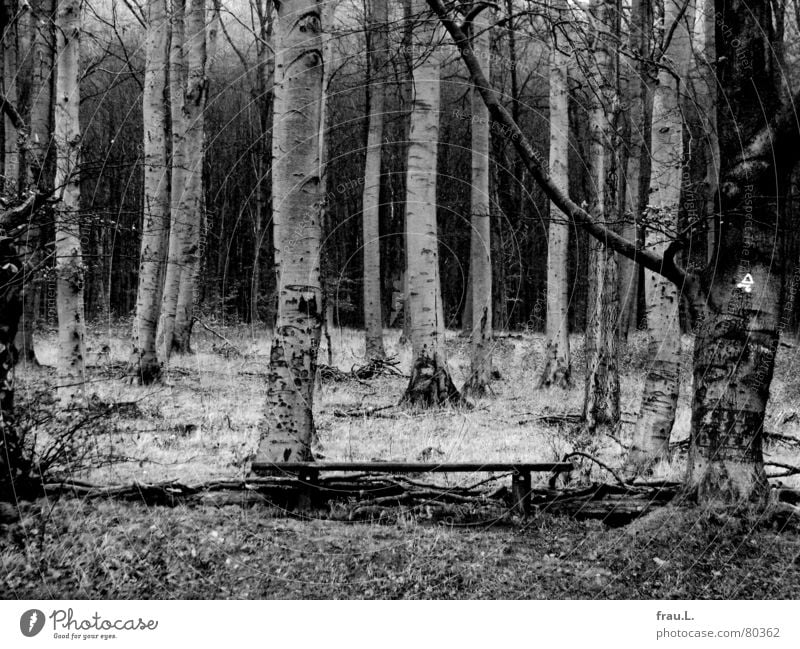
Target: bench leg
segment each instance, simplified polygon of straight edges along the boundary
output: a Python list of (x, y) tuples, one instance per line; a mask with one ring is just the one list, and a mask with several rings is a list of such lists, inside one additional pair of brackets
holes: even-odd
[(300, 491), (296, 507), (300, 510), (307, 510), (311, 509), (317, 501), (319, 496), (318, 483), (319, 473), (315, 470), (304, 470), (299, 473), (298, 478), (301, 484)]
[(514, 506), (514, 511), (525, 517), (529, 516), (530, 510), (531, 476), (529, 471), (515, 471), (512, 477), (512, 495)]

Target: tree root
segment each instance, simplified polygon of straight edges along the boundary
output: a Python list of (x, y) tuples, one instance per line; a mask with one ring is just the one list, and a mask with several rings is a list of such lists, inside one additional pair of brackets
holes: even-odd
[(466, 406), (466, 402), (455, 386), (445, 365), (432, 358), (422, 357), (415, 361), (409, 383), (401, 402), (403, 404), (424, 408), (449, 405)]

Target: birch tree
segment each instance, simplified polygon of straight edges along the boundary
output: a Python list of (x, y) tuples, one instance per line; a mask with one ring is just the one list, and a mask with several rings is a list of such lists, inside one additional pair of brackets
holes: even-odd
[(440, 35), (436, 27), (437, 21), (428, 11), (424, 0), (413, 0), (412, 13), (420, 22), (414, 33), (413, 51), (419, 56), (413, 71), (413, 97), (408, 150), (406, 193), (406, 218), (408, 307), (410, 311), (413, 366), (410, 381), (404, 397), (407, 403), (423, 406), (436, 405), (458, 400), (460, 396), (452, 382), (446, 363), (444, 322), (440, 316), (441, 306), (436, 209), (436, 176), (439, 130), (441, 54), (439, 48)]
[(312, 458), (311, 444), (315, 435), (313, 412), (313, 390), (323, 315), (319, 257), (321, 236), (320, 217), (323, 197), (320, 191), (320, 135), (322, 114), (323, 46), (320, 4), (314, 0), (276, 3), (275, 41), (276, 55), (273, 119), (273, 210), (275, 253), (278, 294), (278, 306), (271, 347), (265, 420), (262, 424), (257, 460), (265, 462), (308, 460)]
[(80, 95), (79, 90), (79, 65), (81, 22), (81, 0), (58, 0), (56, 20), (56, 41), (57, 61), (55, 119), (54, 134), (57, 152), (55, 186), (63, 189), (56, 209), (55, 232), (55, 246), (57, 285), (59, 397), (63, 406), (79, 405), (85, 398), (85, 326), (83, 296), (84, 276), (79, 220), (80, 202), (80, 186), (77, 175), (80, 153), (81, 136), (79, 118)]
[[(647, 0), (632, 0), (631, 4), (628, 48), (638, 60), (629, 59), (627, 71), (619, 76), (625, 85), (624, 99), (627, 109), (627, 146), (622, 233), (629, 240), (634, 241), (638, 239), (643, 208), (642, 189), (648, 187), (649, 165), (649, 151), (647, 139), (650, 129), (650, 118), (652, 98), (650, 91), (652, 73), (649, 61), (652, 37), (652, 3)], [(619, 264), (619, 282), (621, 297), (619, 324), (620, 335), (623, 340), (627, 340), (630, 330), (636, 328), (638, 324), (636, 320), (639, 282), (639, 270), (635, 262), (621, 257)]]
[[(569, 227), (566, 216), (551, 203), (548, 233), (546, 343), (545, 363), (538, 386), (568, 388), (571, 384), (571, 365), (568, 324), (568, 278), (567, 273), (569, 238)], [(565, 41), (557, 38), (558, 28), (554, 28), (551, 53), (549, 101), (550, 140), (549, 163), (553, 181), (562, 186), (568, 186), (569, 130), (569, 114), (568, 77), (569, 55), (565, 50)], [(553, 21), (564, 22), (567, 8), (565, 0), (556, 0), (553, 4)]]
[[(31, 0), (25, 25), (27, 30), (26, 41), (29, 45), (30, 88), (27, 136), (25, 140), (25, 185), (28, 190), (46, 193), (53, 191), (54, 187), (51, 146), (53, 139), (53, 87), (55, 34), (53, 29), (55, 22), (55, 0)], [(20, 323), (16, 344), (22, 361), (38, 365), (34, 345), (34, 332), (37, 314), (38, 298), (41, 292), (41, 281), (36, 277), (32, 277), (23, 285), (23, 316)], [(24, 264), (29, 267), (38, 266), (42, 256), (42, 232), (38, 220), (31, 219), (19, 241), (17, 250)]]
[(166, 105), (167, 69), (170, 25), (167, 10), (167, 0), (149, 0), (147, 7), (146, 55), (143, 100), (144, 206), (136, 312), (133, 331), (134, 345), (132, 356), (135, 375), (144, 385), (159, 378), (161, 370), (156, 348), (156, 337), (162, 286), (162, 276), (169, 226), (169, 186), (167, 144), (168, 126)]
[[(683, 120), (680, 98), (685, 86), (691, 54), (691, 37), (694, 21), (694, 0), (665, 0), (663, 17), (664, 33), (672, 35), (661, 57), (661, 67), (653, 98), (651, 154), (651, 172), (645, 241), (645, 247), (662, 256), (671, 241), (676, 238), (684, 167), (683, 134)], [(628, 459), (630, 469), (637, 473), (648, 470), (656, 460), (668, 458), (670, 434), (674, 423), (679, 391), (679, 378), (681, 343), (679, 320), (679, 295), (677, 286), (659, 274), (645, 270), (645, 285), (649, 342), (648, 349), (648, 368), (631, 449)]]
[(26, 154), (27, 160), (27, 185), (45, 191), (52, 189), (53, 178), (48, 167), (48, 156), (52, 140), (53, 84), (55, 35), (54, 27), (56, 0), (33, 0), (30, 5), (31, 19), (31, 52), (30, 129), (30, 135)]
[[(614, 425), (618, 421), (620, 392), (617, 362), (618, 343), (617, 322), (619, 307), (616, 254), (603, 241), (591, 240), (588, 266), (589, 294), (587, 307), (586, 346), (586, 372), (584, 414), (587, 427), (590, 431), (600, 425)], [(616, 6), (615, 0), (595, 0), (589, 10), (592, 21), (592, 47), (594, 54), (594, 81), (591, 90), (593, 96), (590, 118), (590, 162), (594, 192), (592, 208), (593, 217), (599, 222), (608, 222), (608, 215), (614, 214), (616, 208), (614, 155), (612, 147), (612, 104), (614, 100), (614, 63), (612, 57), (613, 40), (611, 32)]]
[[(464, 387), (464, 393), (478, 396), (485, 394), (492, 377), (492, 348), (493, 330), (490, 195), (490, 165), (489, 154), (490, 148), (489, 113), (474, 84), (471, 90), (472, 121), (471, 128), (471, 169), (470, 287), (468, 298), (472, 304), (470, 315), (471, 325), (471, 348), (470, 375)], [(477, 15), (471, 22), (473, 46), (487, 63), (484, 73), (488, 75), (491, 50), (490, 26), (486, 9)]]
[(383, 342), (381, 290), (380, 235), (379, 230), (382, 144), (384, 128), (385, 94), (388, 52), (388, 11), (387, 0), (369, 0), (369, 42), (368, 91), (369, 95), (367, 147), (365, 162), (362, 217), (363, 243), (363, 291), (366, 356), (368, 360), (386, 357)]
[(717, 242), (717, 199), (720, 156), (716, 113), (718, 90), (715, 68), (717, 59), (716, 42), (716, 17), (713, 0), (698, 0), (695, 30), (695, 56), (699, 70), (694, 95), (704, 128), (705, 138), (701, 145), (705, 147), (706, 172), (703, 185), (704, 201), (704, 215), (706, 223), (707, 262), (712, 265)]
[(182, 98), (183, 139), (185, 171), (183, 188), (179, 200), (179, 212), (182, 222), (181, 269), (172, 345), (173, 350), (183, 353), (191, 352), (190, 339), (193, 320), (193, 309), (198, 296), (198, 284), (201, 259), (201, 232), (204, 222), (205, 208), (203, 174), (205, 139), (204, 112), (208, 94), (208, 80), (206, 74), (206, 57), (205, 0), (191, 0), (186, 14), (185, 37), (185, 62), (187, 70), (186, 83)]
[[(19, 52), (18, 43), (18, 28), (19, 8), (14, 0), (5, 0), (3, 9), (8, 21), (4, 28), (2, 37), (3, 59), (3, 96), (14, 105), (18, 105), (18, 86), (19, 70), (17, 65)], [(3, 191), (15, 195), (19, 192), (20, 170), (20, 152), (19, 141), (21, 124), (4, 110), (4, 140)]]
[(183, 244), (185, 240), (186, 223), (181, 211), (183, 190), (185, 183), (186, 155), (184, 138), (185, 128), (181, 106), (186, 75), (184, 56), (184, 36), (185, 0), (171, 0), (170, 17), (170, 42), (168, 75), (169, 83), (171, 137), (170, 182), (170, 225), (165, 273), (157, 334), (157, 347), (160, 357), (166, 362), (173, 350), (175, 323), (181, 278)]

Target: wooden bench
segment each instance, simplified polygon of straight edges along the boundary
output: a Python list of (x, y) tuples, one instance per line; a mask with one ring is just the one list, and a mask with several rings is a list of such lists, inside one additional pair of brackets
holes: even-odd
[(526, 517), (530, 511), (531, 472), (547, 472), (555, 474), (572, 471), (573, 467), (570, 462), (552, 463), (493, 462), (481, 463), (426, 463), (404, 462), (321, 462), (253, 462), (252, 467), (253, 474), (274, 475), (278, 473), (296, 474), (301, 482), (315, 488), (318, 484), (319, 474), (325, 472), (410, 473), (441, 473), (512, 472), (512, 494), (515, 510)]

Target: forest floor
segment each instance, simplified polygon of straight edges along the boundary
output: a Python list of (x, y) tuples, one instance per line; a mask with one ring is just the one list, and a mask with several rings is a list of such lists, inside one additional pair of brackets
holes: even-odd
[[(460, 522), (433, 521), (423, 510), (402, 509), (385, 524), (307, 519), (268, 506), (154, 506), (103, 499), (60, 498), (20, 504), (21, 522), (0, 533), (0, 588), (7, 598), (397, 598), (800, 598), (800, 531), (776, 529), (757, 520), (727, 519), (708, 513), (667, 506), (621, 529), (542, 512), (526, 520), (505, 516)], [(395, 407), (408, 381), (401, 376), (322, 381), (315, 406), (320, 439), (316, 452), (327, 460), (486, 461), (558, 461), (568, 452), (582, 451), (618, 468), (632, 433), (647, 361), (645, 335), (636, 333), (622, 353), (622, 423), (615, 431), (589, 437), (569, 416), (580, 414), (582, 398), (582, 337), (572, 337), (575, 387), (568, 390), (535, 390), (544, 350), (541, 334), (514, 334), (496, 340), (495, 364), (503, 377), (492, 385), (494, 395), (474, 401), (474, 408), (414, 412)], [(228, 342), (197, 326), (194, 338), (195, 354), (174, 358), (164, 384), (140, 388), (123, 380), (129, 345), (126, 322), (91, 329), (90, 411), (101, 415), (78, 423), (97, 442), (99, 451), (72, 468), (71, 477), (102, 485), (177, 481), (187, 485), (214, 479), (244, 480), (254, 455), (265, 398), (269, 332), (212, 325)], [(781, 348), (766, 422), (767, 431), (800, 440), (800, 349)], [(42, 367), (21, 367), (18, 373), (18, 402), (40, 419), (50, 409), (56, 350), (53, 332), (36, 341)], [(689, 434), (691, 338), (684, 338), (684, 370), (672, 461), (659, 467), (655, 479), (680, 480), (686, 462), (683, 442)], [(332, 331), (333, 364), (345, 373), (363, 363), (363, 335), (353, 330)], [(467, 377), (469, 342), (453, 332), (447, 334), (450, 365), (457, 386)], [(767, 461), (800, 465), (797, 443), (777, 440), (766, 445)], [(578, 460), (574, 482), (613, 481), (608, 472), (596, 463)], [(397, 358), (402, 372), (410, 366), (410, 349), (398, 344), (398, 331), (386, 331), (387, 352)], [(436, 474), (440, 485), (470, 485), (488, 477), (483, 474)], [(346, 412), (369, 407), (387, 408), (371, 416), (341, 416)], [(45, 425), (33, 443), (44, 449), (50, 441)], [(783, 480), (785, 486), (800, 487), (796, 477)], [(324, 343), (319, 360), (328, 360)]]

